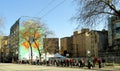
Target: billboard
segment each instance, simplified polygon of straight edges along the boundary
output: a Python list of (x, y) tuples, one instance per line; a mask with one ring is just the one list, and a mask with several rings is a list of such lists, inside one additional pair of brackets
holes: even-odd
[(23, 20), (23, 17), (21, 21), (20, 19), (19, 28), (19, 48), (18, 59), (21, 60), (30, 60), (31, 59), (31, 55), (33, 60), (34, 60), (40, 56), (39, 51), (41, 53), (43, 50), (43, 32), (41, 26), (40, 28), (40, 23), (38, 19), (34, 18), (24, 18)]

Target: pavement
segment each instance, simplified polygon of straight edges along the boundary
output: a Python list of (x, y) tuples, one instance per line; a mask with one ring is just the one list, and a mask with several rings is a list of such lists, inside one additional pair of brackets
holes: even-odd
[(101, 71), (120, 71), (120, 66), (104, 66), (106, 67), (99, 68), (95, 68), (96, 70)]
[(39, 65), (35, 65), (23, 64), (19, 64), (5, 63), (0, 63), (0, 71), (120, 71), (120, 66), (106, 66), (102, 68), (99, 69), (96, 65), (96, 67), (92, 69), (88, 69), (87, 67), (82, 68), (76, 67), (78, 68), (74, 67), (76, 68), (72, 67), (73, 68), (69, 67), (59, 67), (51, 66), (41, 65), (43, 66)]
[(81, 68), (84, 70), (88, 70), (87, 71), (91, 70), (94, 71), (92, 70), (97, 71), (120, 71), (120, 66), (107, 66), (100, 68), (97, 66), (91, 69), (86, 68), (88, 67)]

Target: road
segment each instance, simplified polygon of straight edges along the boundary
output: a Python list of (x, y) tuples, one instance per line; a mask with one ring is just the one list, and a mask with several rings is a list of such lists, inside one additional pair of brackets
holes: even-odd
[(22, 64), (18, 64), (4, 63), (0, 63), (0, 71), (120, 71), (120, 66), (116, 67), (117, 68), (113, 67), (107, 67), (99, 69), (100, 68), (95, 68), (91, 70), (90, 70), (86, 68), (74, 68), (66, 67), (62, 67), (48, 66), (34, 65)]

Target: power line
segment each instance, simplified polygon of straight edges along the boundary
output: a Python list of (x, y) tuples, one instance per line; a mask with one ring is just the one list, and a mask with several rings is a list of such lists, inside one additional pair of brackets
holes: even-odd
[(44, 17), (54, 10), (59, 6), (65, 2), (67, 0), (64, 0), (59, 3), (54, 7), (47, 12), (42, 16), (40, 17), (43, 18)]
[(50, 5), (56, 0), (51, 0), (48, 4), (39, 11), (35, 16), (41, 13), (46, 9), (50, 6), (48, 5)]

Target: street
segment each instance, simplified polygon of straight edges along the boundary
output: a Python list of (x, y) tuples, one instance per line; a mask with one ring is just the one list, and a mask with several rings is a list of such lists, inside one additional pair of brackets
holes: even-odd
[(99, 69), (99, 68), (90, 69), (90, 70), (86, 68), (74, 68), (66, 67), (62, 67), (48, 66), (34, 65), (23, 64), (19, 64), (5, 63), (0, 63), (0, 71), (120, 71), (120, 66), (116, 67), (107, 67)]

